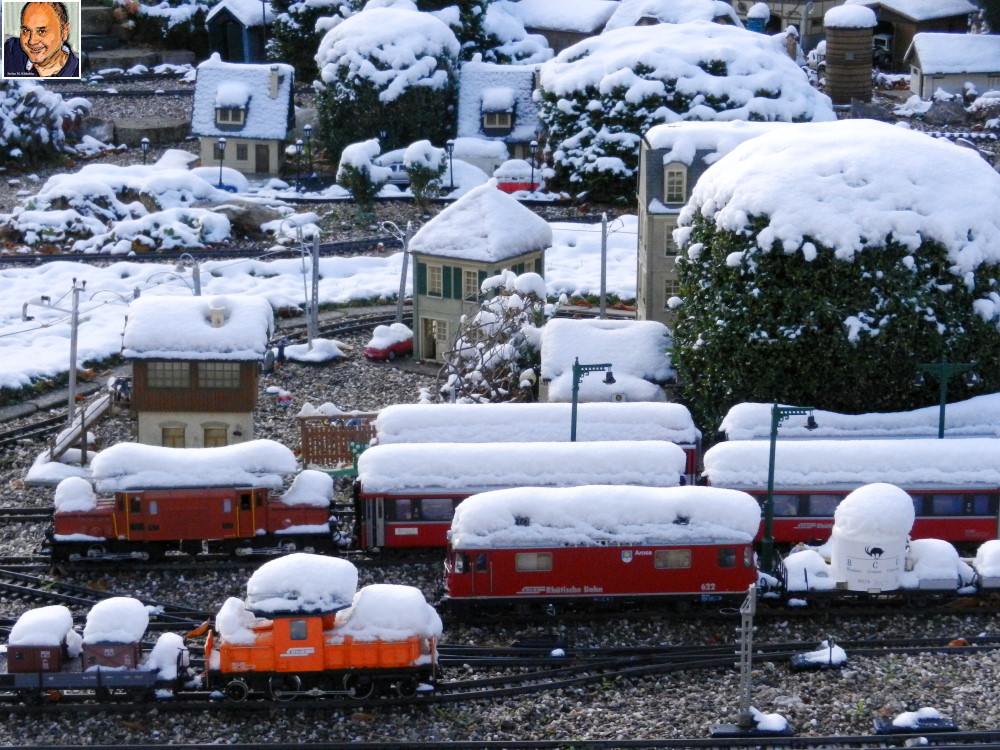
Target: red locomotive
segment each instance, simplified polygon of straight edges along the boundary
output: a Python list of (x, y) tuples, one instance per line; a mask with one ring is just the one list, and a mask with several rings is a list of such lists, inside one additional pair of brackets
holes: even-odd
[(669, 487), (679, 485), (685, 470), (686, 455), (678, 445), (663, 441), (528, 443), (430, 443), (375, 445), (361, 454), (358, 463), (358, 479), (355, 485), (356, 535), (362, 549), (386, 549), (446, 546), (448, 532), (457, 505), (470, 495), (488, 490), (534, 486), (559, 487), (601, 483), (619, 485)]
[(53, 527), (49, 534), (50, 551), (55, 561), (127, 559), (156, 559), (171, 549), (195, 555), (207, 549), (235, 554), (265, 553), (301, 549), (335, 549), (339, 534), (330, 516), (333, 480), (321, 471), (303, 471), (284, 495), (271, 496), (268, 491), (282, 484), (282, 474), (295, 472), (295, 456), (285, 447), (268, 439), (219, 448), (180, 449), (121, 443), (97, 454), (92, 465), (97, 488), (111, 494), (99, 498), (88, 481), (76, 477), (63, 480), (56, 489)]
[(759, 509), (753, 498), (742, 492), (695, 486), (664, 488), (594, 486), (568, 488), (524, 488), (483, 493), (469, 498), (458, 508), (452, 526), (445, 573), (446, 604), (455, 609), (493, 607), (522, 610), (608, 603), (619, 605), (648, 600), (691, 601), (745, 596), (749, 585), (758, 579), (752, 543), (760, 523)]

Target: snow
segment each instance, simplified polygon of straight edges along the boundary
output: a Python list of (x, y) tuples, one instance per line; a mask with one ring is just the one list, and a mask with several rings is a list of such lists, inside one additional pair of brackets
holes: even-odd
[(168, 681), (177, 679), (178, 673), (178, 666), (187, 666), (190, 661), (190, 655), (181, 635), (168, 632), (160, 635), (153, 648), (148, 655), (143, 667), (151, 671), (157, 671), (158, 679)]
[(133, 443), (119, 443), (100, 452), (93, 458), (91, 466), (97, 489), (102, 492), (112, 492), (158, 488), (229, 486), (264, 487), (277, 488), (283, 485), (283, 475), (295, 472), (297, 467), (295, 456), (289, 448), (273, 440), (259, 439), (221, 447), (179, 449)]
[(334, 487), (333, 478), (327, 473), (315, 470), (307, 469), (302, 471), (296, 476), (288, 490), (279, 498), (279, 502), (286, 505), (307, 505), (319, 507), (329, 507), (333, 497)]
[(73, 618), (69, 609), (62, 605), (51, 605), (28, 610), (22, 613), (11, 629), (8, 638), (8, 645), (13, 646), (60, 646), (73, 627)]
[(906, 55), (907, 60), (913, 61), (915, 56), (923, 75), (934, 75), (976, 73), (996, 74), (1000, 69), (1000, 37), (990, 34), (961, 34), (922, 32), (914, 35), (911, 46)]
[(959, 557), (959, 553), (951, 543), (940, 539), (919, 539), (910, 541), (907, 557), (907, 572), (903, 574), (903, 587), (908, 588), (918, 588), (921, 581), (938, 581), (957, 587), (971, 584), (974, 576), (973, 569)]
[(785, 582), (786, 590), (790, 592), (819, 591), (830, 591), (836, 587), (836, 581), (831, 572), (831, 567), (815, 549), (805, 549), (792, 552), (782, 561), (785, 569)]
[[(197, 136), (214, 138), (218, 137), (272, 140), (285, 140), (289, 134), (290, 105), (294, 80), (294, 68), (284, 63), (255, 64), (223, 62), (218, 52), (213, 52), (210, 58), (198, 65), (192, 109), (191, 134)], [(220, 126), (216, 119), (216, 107), (223, 106), (219, 101), (234, 102), (225, 106), (247, 106), (242, 127)], [(271, 78), (275, 75), (279, 78), (274, 97), (271, 94)], [(260, 20), (259, 6), (256, 19)]]
[(942, 715), (938, 710), (931, 707), (922, 707), (916, 711), (899, 713), (893, 720), (891, 724), (895, 727), (915, 729), (919, 729), (921, 721), (941, 719)]
[(915, 517), (913, 500), (905, 491), (892, 484), (876, 482), (862, 486), (848, 494), (838, 505), (834, 514), (834, 531), (844, 538), (871, 540), (878, 540), (884, 537), (907, 537), (913, 525)]
[(59, 481), (54, 494), (54, 502), (55, 512), (86, 512), (93, 511), (97, 506), (97, 500), (92, 484), (82, 477), (68, 477)]
[(580, 379), (578, 401), (610, 401), (620, 396), (629, 401), (664, 401), (665, 396), (660, 385), (674, 378), (669, 351), (672, 347), (672, 340), (665, 325), (655, 321), (643, 321), (559, 318), (548, 321), (542, 329), (541, 344), (541, 378), (548, 382), (548, 400), (567, 402), (571, 400), (573, 383), (572, 367), (577, 358), (581, 364), (611, 363), (615, 384), (605, 385), (603, 373), (595, 372)]
[[(399, 404), (382, 408), (374, 422), (378, 444), (413, 443), (557, 442), (569, 440), (571, 403), (503, 403), (499, 404)], [(686, 406), (675, 403), (596, 403), (578, 404), (577, 440), (582, 442), (620, 440), (659, 440), (682, 444), (695, 444), (701, 437)]]
[(337, 180), (342, 181), (346, 167), (352, 167), (357, 170), (368, 175), (370, 180), (374, 183), (384, 183), (388, 181), (391, 175), (391, 171), (388, 167), (384, 167), (374, 163), (375, 158), (379, 156), (381, 148), (377, 137), (366, 141), (350, 144), (343, 149), (337, 171)]
[[(681, 213), (674, 237), (681, 245), (689, 238), (693, 218), (699, 212), (721, 229), (742, 233), (748, 230), (750, 217), (764, 217), (768, 224), (758, 232), (757, 245), (763, 250), (802, 251), (809, 260), (817, 242), (831, 249), (838, 260), (850, 262), (857, 253), (882, 246), (888, 236), (914, 251), (925, 240), (936, 240), (945, 245), (954, 275), (965, 281), (983, 263), (1000, 262), (1000, 214), (982, 210), (982, 196), (1000, 191), (1000, 176), (974, 151), (911, 130), (871, 120), (855, 119), (828, 123), (803, 123), (746, 141), (706, 170), (695, 186), (690, 200)], [(981, 312), (987, 320), (1000, 316), (1000, 307), (985, 299), (993, 308)]]
[(985, 542), (979, 547), (973, 562), (973, 566), (980, 575), (984, 577), (1000, 577), (1000, 539), (993, 539)]
[(142, 638), (149, 624), (149, 614), (145, 606), (135, 598), (122, 596), (102, 600), (93, 606), (87, 616), (83, 634), (83, 644), (118, 643), (138, 643)]
[(660, 23), (679, 24), (695, 21), (711, 22), (716, 18), (725, 18), (736, 27), (744, 26), (729, 3), (718, 0), (621, 0), (619, 6), (604, 27), (604, 33), (621, 28), (634, 27), (644, 18), (653, 19)]
[(443, 631), (443, 624), (435, 609), (425, 601), (423, 593), (415, 587), (391, 584), (370, 584), (357, 592), (350, 607), (336, 613), (334, 639), (327, 642), (340, 642), (345, 638), (350, 637), (357, 641), (400, 641), (412, 636), (426, 639), (439, 637)]
[[(268, 300), (247, 295), (168, 297), (162, 296), (141, 297), (131, 303), (122, 343), (122, 354), (127, 358), (245, 361), (255, 361), (262, 358), (267, 349), (269, 337), (273, 330), (273, 312)], [(213, 326), (213, 310), (222, 312), (225, 322), (220, 326)]]
[(590, 485), (570, 488), (548, 488), (528, 487), (481, 493), (467, 498), (456, 509), (449, 537), (452, 547), (464, 549), (503, 547), (544, 547), (616, 545), (685, 544), (712, 542), (749, 543), (760, 527), (760, 506), (750, 495), (738, 491), (696, 486), (661, 488)]
[(394, 344), (413, 339), (413, 332), (409, 327), (402, 323), (393, 323), (388, 325), (379, 325), (374, 328), (372, 337), (366, 345), (366, 348), (384, 349)]
[(464, 259), (478, 262), (497, 263), (537, 250), (543, 250), (553, 244), (552, 229), (546, 221), (507, 194), (497, 189), (495, 181), (491, 180), (465, 194), (424, 225), (412, 238), (409, 247), (411, 253)]
[(275, 14), (270, 2), (261, 2), (261, 0), (220, 0), (208, 13), (205, 19), (206, 24), (219, 12), (223, 9), (227, 9), (245, 26), (250, 27), (261, 26), (262, 24), (269, 25), (275, 20)]
[(851, 5), (847, 4), (831, 8), (824, 15), (823, 23), (826, 28), (874, 28), (877, 24), (877, 18), (874, 11), (862, 5)]
[[(488, 63), (475, 60), (462, 65), (459, 73), (458, 112), (456, 148), (454, 153), (456, 157), (463, 155), (459, 141), (463, 138), (512, 143), (521, 142), (527, 143), (537, 138), (536, 132), (541, 127), (538, 118), (537, 107), (533, 94), (537, 65), (517, 65)], [(482, 113), (508, 111), (513, 112), (513, 127), (510, 133), (500, 136), (486, 136), (482, 130)], [(507, 149), (499, 158), (505, 159)]]
[(746, 140), (790, 126), (791, 123), (781, 122), (735, 121), (685, 121), (654, 126), (643, 135), (651, 149), (669, 149), (663, 157), (663, 165), (678, 161), (690, 167), (694, 163), (697, 152), (708, 152), (700, 158), (706, 164), (712, 164)]
[[(959, 440), (918, 439), (904, 440), (781, 440), (777, 442), (774, 470), (775, 486), (784, 488), (841, 485), (854, 488), (868, 483), (885, 482), (908, 488), (924, 485), (961, 488), (986, 485), (994, 487), (1000, 485), (1000, 441), (989, 438), (971, 438)], [(767, 484), (769, 441), (729, 441), (716, 444), (704, 454), (704, 476), (715, 486), (745, 489), (763, 489)]]
[(344, 559), (304, 553), (294, 553), (266, 562), (252, 574), (247, 583), (246, 607), (257, 614), (268, 615), (299, 613), (328, 613), (349, 607), (357, 590), (358, 572), (354, 564)]
[(580, 33), (594, 33), (604, 26), (620, 4), (614, 0), (575, 0), (571, 3), (567, 3), (562, 0), (519, 0), (515, 3), (501, 0), (510, 11), (518, 16), (527, 28), (556, 31), (572, 31)]
[[(886, 10), (896, 13), (914, 21), (926, 21), (958, 15), (967, 15), (977, 12), (977, 6), (967, 0), (878, 0), (878, 5)], [(870, 5), (875, 4), (875, 0), (845, 0), (845, 5), (858, 4)]]
[(437, 443), (374, 445), (361, 454), (358, 461), (358, 476), (364, 493), (373, 494), (415, 490), (425, 494), (437, 492), (470, 493), (494, 489), (536, 486), (559, 487), (601, 483), (659, 487), (676, 486), (685, 470), (685, 455), (679, 446), (660, 441), (618, 441), (620, 442), (443, 444)]
[(233, 644), (249, 645), (255, 643), (255, 635), (251, 628), (258, 619), (247, 609), (243, 600), (230, 596), (223, 604), (215, 618), (215, 627), (222, 639), (228, 643)]
[(817, 650), (796, 656), (798, 660), (807, 663), (829, 665), (841, 665), (847, 662), (847, 655), (843, 648), (824, 640)]
[[(891, 438), (937, 437), (939, 426), (940, 406), (931, 406), (910, 411), (889, 413), (844, 414), (816, 409), (812, 410), (817, 426), (813, 431), (806, 428), (805, 418), (791, 417), (778, 426), (778, 437), (783, 439), (798, 438)], [(947, 404), (945, 412), (945, 437), (1000, 437), (1000, 394), (987, 394), (962, 401)], [(740, 403), (731, 408), (719, 426), (729, 440), (749, 440), (769, 437), (772, 404), (754, 403)]]

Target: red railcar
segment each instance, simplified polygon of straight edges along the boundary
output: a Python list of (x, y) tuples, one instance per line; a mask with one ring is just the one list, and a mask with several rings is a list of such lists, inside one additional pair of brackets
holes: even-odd
[(684, 601), (742, 597), (758, 578), (752, 543), (760, 522), (759, 510), (752, 498), (744, 493), (703, 487), (668, 488), (590, 486), (564, 489), (527, 488), (484, 493), (468, 498), (455, 515), (445, 569), (446, 603), (453, 608), (499, 606), (519, 609), (564, 607), (600, 603), (624, 604), (647, 600)]
[(664, 487), (680, 485), (687, 461), (683, 449), (666, 441), (552, 442), (548, 443), (430, 443), (375, 445), (359, 456), (358, 477), (355, 487), (356, 535), (361, 549), (445, 547), (455, 508), (469, 495), (494, 489), (531, 486), (559, 487), (592, 484), (640, 485)]

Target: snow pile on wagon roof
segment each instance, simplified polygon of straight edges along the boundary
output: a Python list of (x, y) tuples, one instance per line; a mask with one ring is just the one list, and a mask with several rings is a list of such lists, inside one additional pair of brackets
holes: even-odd
[(401, 490), (458, 492), (532, 486), (576, 486), (590, 484), (644, 485), (661, 487), (677, 485), (686, 465), (684, 450), (673, 444), (662, 441), (536, 443), (440, 443), (376, 445), (361, 453), (358, 463), (358, 475), (364, 493), (368, 494)]
[(160, 635), (143, 665), (145, 669), (157, 672), (160, 680), (175, 680), (178, 673), (178, 666), (188, 666), (190, 662), (190, 654), (182, 636), (176, 633), (168, 632)]
[(425, 601), (423, 593), (415, 587), (395, 584), (372, 584), (363, 588), (356, 594), (350, 607), (336, 614), (336, 641), (349, 637), (362, 641), (371, 641), (375, 640), (392, 641), (404, 640), (412, 635), (422, 638), (437, 638), (443, 631), (442, 621), (434, 608)]
[(752, 497), (740, 491), (694, 486), (666, 488), (602, 486), (595, 485), (572, 488), (522, 488), (481, 493), (467, 498), (457, 507), (449, 535), (453, 547), (460, 548), (617, 544), (686, 543), (698, 541), (750, 542), (760, 525), (760, 507)]
[(268, 562), (256, 570), (248, 580), (246, 606), (256, 614), (265, 616), (298, 613), (326, 613), (344, 609), (350, 605), (357, 591), (358, 573), (353, 563), (343, 559), (305, 553), (294, 553)]
[(293, 473), (297, 469), (295, 456), (290, 449), (272, 440), (261, 439), (223, 447), (182, 449), (131, 443), (120, 443), (96, 454), (92, 462), (92, 469), (97, 488), (101, 493), (143, 489), (221, 486), (278, 487), (282, 485), (282, 475)]
[[(817, 409), (812, 412), (818, 426), (813, 430), (806, 429), (806, 417), (786, 419), (778, 428), (779, 438), (870, 437), (937, 437), (939, 426), (940, 406), (931, 406), (904, 412), (845, 414)], [(945, 434), (949, 437), (1000, 437), (1000, 394), (987, 394), (947, 405), (945, 416)], [(772, 403), (740, 403), (731, 408), (718, 428), (725, 432), (729, 440), (745, 440), (769, 437)]]
[(958, 552), (952, 544), (945, 540), (928, 538), (910, 541), (907, 553), (907, 570), (901, 576), (903, 588), (918, 588), (921, 580), (953, 581), (957, 587), (971, 584), (974, 577), (974, 569), (961, 559)]
[(12, 646), (59, 646), (73, 627), (73, 618), (68, 608), (62, 605), (52, 605), (32, 609), (22, 613), (11, 629), (8, 639), (8, 644)]
[(915, 514), (912, 497), (903, 490), (893, 484), (882, 482), (875, 482), (861, 487), (848, 494), (838, 505), (834, 513), (834, 530), (840, 537), (878, 540), (885, 537), (906, 537), (912, 528), (915, 518)]
[(981, 576), (995, 578), (1000, 577), (1000, 539), (994, 539), (984, 542), (978, 549), (973, 563), (976, 570)]
[(97, 506), (97, 499), (92, 484), (82, 477), (68, 477), (59, 482), (54, 493), (54, 502), (55, 512), (86, 512), (94, 510)]
[[(273, 311), (267, 298), (245, 295), (228, 295), (214, 297), (192, 296), (143, 296), (131, 303), (123, 338), (123, 356), (130, 358), (181, 358), (191, 360), (255, 361), (261, 359), (267, 350), (269, 337), (273, 330)], [(213, 317), (221, 319), (222, 325), (213, 325)]]
[[(1000, 484), (1000, 441), (988, 438), (970, 438), (961, 440), (914, 439), (908, 440), (782, 440), (777, 443), (774, 470), (775, 485), (781, 487), (820, 487), (826, 485), (856, 486), (878, 482), (885, 482), (901, 486), (934, 485), (957, 487)], [(704, 475), (714, 486), (762, 490), (767, 484), (769, 440), (719, 442), (704, 454)]]
[(256, 638), (255, 634), (251, 629), (257, 619), (255, 615), (247, 609), (246, 604), (243, 600), (235, 597), (228, 597), (215, 617), (215, 627), (222, 639), (231, 644), (253, 644)]
[(149, 615), (145, 606), (137, 599), (130, 597), (113, 597), (99, 602), (93, 606), (87, 616), (82, 640), (86, 644), (115, 643), (136, 643), (141, 640), (149, 624)]
[[(499, 404), (406, 404), (389, 406), (380, 411), (374, 422), (378, 444), (442, 442), (474, 443), (493, 442), (560, 442), (569, 440), (571, 409), (570, 403), (503, 403)], [(642, 440), (659, 440), (682, 444), (696, 442), (700, 436), (687, 407), (676, 403), (584, 403), (578, 405), (577, 441)]]
[(279, 498), (280, 502), (286, 505), (307, 505), (321, 507), (328, 507), (333, 498), (334, 486), (332, 476), (322, 471), (307, 469), (299, 473), (288, 490)]

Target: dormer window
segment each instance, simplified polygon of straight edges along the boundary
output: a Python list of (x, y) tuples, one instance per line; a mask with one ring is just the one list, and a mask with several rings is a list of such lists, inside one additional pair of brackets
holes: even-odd
[(512, 129), (512, 112), (488, 112), (483, 114), (483, 129)]
[(512, 131), (514, 122), (514, 114), (516, 99), (516, 92), (508, 87), (496, 87), (483, 90), (481, 104), (482, 128), (484, 135), (507, 135)]
[(243, 125), (245, 121), (245, 110), (241, 108), (225, 108), (221, 107), (216, 109), (216, 122), (220, 125)]
[(669, 204), (681, 204), (686, 202), (687, 166), (681, 163), (671, 163), (664, 166), (664, 182), (663, 186), (664, 196), (664, 203)]
[(216, 114), (216, 125), (224, 127), (242, 127), (245, 123), (246, 113), (251, 96), (250, 88), (244, 83), (237, 81), (226, 81), (219, 84), (217, 89), (214, 103)]

